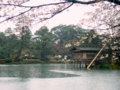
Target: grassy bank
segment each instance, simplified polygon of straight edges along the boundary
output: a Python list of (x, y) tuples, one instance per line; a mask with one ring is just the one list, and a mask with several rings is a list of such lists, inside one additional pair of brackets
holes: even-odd
[(99, 68), (104, 69), (120, 69), (120, 65), (114, 63), (110, 64), (108, 64), (104, 63), (100, 65)]
[[(43, 61), (39, 59), (20, 59), (16, 62), (15, 63), (12, 59), (8, 58), (6, 59), (0, 59), (0, 64), (39, 64), (52, 63), (56, 63), (54, 64), (59, 63), (57, 64), (61, 63), (65, 64), (63, 63), (73, 63), (73, 61), (71, 60), (65, 60), (67, 61), (61, 60), (53, 60)], [(120, 69), (120, 65), (113, 64), (115, 63), (109, 64), (104, 63), (100, 65), (99, 68), (104, 69)]]
[(38, 64), (51, 63), (73, 63), (73, 61), (69, 60), (64, 61), (62, 60), (54, 60), (44, 61), (37, 59), (21, 59), (16, 62), (15, 63), (12, 59), (8, 58), (10, 59), (0, 59), (0, 64)]

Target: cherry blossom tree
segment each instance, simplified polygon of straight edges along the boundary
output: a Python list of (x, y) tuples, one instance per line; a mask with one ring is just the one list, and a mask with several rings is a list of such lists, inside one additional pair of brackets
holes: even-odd
[[(27, 17), (23, 17), (26, 21), (26, 18), (29, 18), (29, 20), (23, 23), (27, 24), (27, 26), (32, 24), (33, 25), (37, 23), (39, 23), (49, 19), (60, 13), (64, 11), (75, 4), (83, 4), (87, 5), (91, 4), (97, 6), (99, 6), (95, 4), (98, 3), (105, 2), (109, 2), (109, 4), (107, 5), (102, 5), (98, 7), (100, 8), (104, 6), (108, 7), (106, 8), (111, 8), (111, 3), (112, 4), (115, 4), (112, 7), (115, 7), (120, 5), (120, 1), (118, 0), (92, 0), (94, 1), (90, 0), (53, 0), (45, 2), (46, 1), (40, 1), (35, 5), (31, 4), (33, 0), (0, 0), (0, 23), (2, 23), (8, 21), (12, 21), (16, 23), (16, 21), (20, 19), (19, 16), (23, 15)], [(115, 9), (110, 10), (112, 11)]]
[[(24, 26), (31, 26), (35, 24), (40, 23), (46, 20), (50, 19), (60, 13), (66, 10), (67, 10), (74, 5), (78, 5), (78, 6), (82, 4), (86, 5), (90, 5), (94, 7), (94, 10), (86, 14), (88, 18), (87, 19), (83, 17), (83, 20), (79, 21), (80, 25), (84, 25), (88, 26), (89, 29), (100, 30), (108, 30), (106, 31), (108, 35), (107, 39), (104, 39), (102, 40), (105, 41), (108, 39), (111, 39), (110, 42), (115, 43), (119, 45), (120, 43), (119, 38), (118, 40), (120, 34), (116, 34), (120, 32), (119, 30), (120, 24), (120, 0), (50, 0), (46, 2), (44, 1), (40, 1), (36, 4), (35, 5), (31, 2), (34, 0), (0, 0), (0, 23), (9, 22), (13, 21), (11, 22), (17, 23), (18, 21), (23, 23), (21, 24)], [(115, 39), (114, 41), (112, 40)], [(83, 41), (82, 42), (83, 44)]]

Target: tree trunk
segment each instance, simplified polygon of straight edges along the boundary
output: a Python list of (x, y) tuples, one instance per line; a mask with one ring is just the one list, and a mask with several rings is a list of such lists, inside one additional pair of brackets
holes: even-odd
[(16, 56), (14, 60), (16, 62), (17, 62), (19, 58), (21, 55), (22, 54), (20, 54)]
[(21, 55), (23, 47), (23, 35), (21, 38), (20, 47), (18, 51), (18, 53), (14, 60), (15, 62), (18, 61), (18, 60)]
[(19, 57), (21, 56), (22, 50), (22, 44), (21, 46), (16, 57), (14, 59), (15, 62), (18, 61)]

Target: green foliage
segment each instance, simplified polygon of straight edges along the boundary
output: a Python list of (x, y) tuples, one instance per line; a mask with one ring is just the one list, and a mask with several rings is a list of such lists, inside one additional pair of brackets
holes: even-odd
[(56, 63), (64, 63), (64, 61), (59, 61)]
[(60, 25), (58, 26), (57, 26), (51, 29), (53, 30), (51, 30), (54, 34), (54, 38), (56, 41), (59, 40), (59, 43), (62, 44), (63, 44), (69, 41), (73, 40), (77, 40), (81, 39), (82, 35), (84, 35), (84, 32), (88, 30), (83, 29), (79, 27), (77, 27), (74, 25), (67, 25), (69, 26), (64, 25)]
[(43, 61), (47, 62), (51, 59), (47, 58), (40, 58), (41, 61)]
[(48, 58), (50, 58), (50, 60), (54, 60), (54, 57), (52, 56)]
[[(0, 57), (1, 59), (8, 58), (15, 58), (14, 61), (16, 58), (16, 62), (18, 59), (18, 62), (23, 60), (19, 60), (19, 58), (22, 54), (23, 56), (27, 54), (28, 54), (28, 57), (32, 57), (30, 56), (34, 55), (33, 59), (34, 58), (47, 58), (49, 56), (53, 56), (57, 52), (63, 56), (69, 54), (70, 54), (69, 49), (65, 49), (64, 47), (64, 43), (68, 41), (73, 40), (80, 39), (82, 35), (83, 35), (85, 30), (79, 27), (77, 27), (74, 25), (61, 25), (54, 27), (51, 31), (45, 26), (40, 28), (40, 29), (36, 31), (34, 35), (36, 37), (32, 38), (32, 36), (30, 30), (28, 26), (25, 26), (21, 27), (21, 29), (19, 37), (15, 34), (9, 34), (13, 32), (11, 28), (6, 29), (4, 33), (2, 32), (0, 32)], [(54, 44), (57, 40), (58, 41), (58, 45), (54, 45)], [(48, 61), (48, 59), (43, 59), (41, 60), (45, 61), (43, 60)]]
[(16, 54), (17, 54), (15, 58), (14, 57), (14, 61), (17, 61), (20, 56), (21, 56), (23, 49), (28, 49), (30, 45), (31, 41), (30, 42), (31, 37), (31, 33), (29, 27), (28, 26), (24, 26), (20, 27), (19, 26), (16, 28), (20, 28), (19, 37), (18, 38), (16, 52), (17, 50)]
[(58, 61), (60, 59), (58, 57), (54, 57), (56, 58), (54, 59)]
[(18, 58), (17, 62), (23, 61), (23, 59), (22, 58)]
[[(84, 36), (87, 35), (87, 36), (93, 38), (89, 40), (89, 38), (85, 39), (83, 40), (85, 40), (83, 44), (96, 45), (102, 44), (101, 40), (99, 38), (100, 35), (94, 37), (94, 35), (97, 35), (95, 31), (94, 30), (88, 31), (90, 30), (82, 29), (81, 27), (77, 27), (74, 25), (58, 25), (60, 26), (53, 27), (51, 30), (51, 32), (46, 26), (39, 28), (41, 29), (37, 30), (33, 36), (32, 35), (28, 26), (20, 27), (23, 29), (20, 31), (21, 37), (19, 37), (15, 34), (10, 34), (12, 31), (13, 30), (9, 28), (3, 33), (4, 32), (0, 32), (0, 63), (13, 63), (11, 59), (10, 61), (10, 58), (15, 58), (15, 56), (18, 56), (17, 60), (19, 61), (16, 63), (22, 62), (24, 63), (22, 59), (18, 57), (24, 56), (23, 57), (28, 54), (27, 58), (31, 59), (36, 58), (34, 59), (41, 59), (38, 61), (35, 61), (35, 63), (40, 63), (40, 60), (43, 62), (49, 62), (50, 60), (54, 60), (59, 61), (59, 63), (63, 62), (58, 60), (58, 58), (49, 59), (48, 57), (54, 56), (55, 55), (59, 55), (63, 56), (67, 55), (68, 56), (67, 59), (71, 59), (69, 48), (65, 48), (64, 45), (66, 42), (70, 42), (74, 40), (81, 40), (83, 35)], [(110, 63), (112, 58), (112, 49), (108, 49), (110, 50), (103, 52), (103, 54), (109, 53), (109, 57), (105, 59), (108, 61), (104, 63)], [(115, 65), (112, 65), (114, 69), (115, 68), (119, 68), (118, 62), (117, 61)], [(104, 65), (99, 66), (102, 68), (109, 68), (109, 65), (104, 64)], [(30, 62), (26, 60), (25, 63), (34, 63), (34, 60), (31, 60)], [(7, 58), (8, 60), (4, 59)], [(69, 62), (72, 63), (72, 61)], [(89, 32), (90, 34), (88, 34)], [(60, 59), (62, 59), (61, 57)]]
[(36, 31), (35, 35), (37, 36), (34, 38), (35, 42), (34, 44), (36, 48), (35, 49), (37, 54), (36, 55), (39, 59), (40, 57), (40, 60), (44, 61), (48, 61), (48, 60), (47, 56), (52, 55), (54, 54), (53, 47), (53, 36), (51, 32), (50, 33), (47, 27), (41, 27), (40, 29)]
[(36, 59), (24, 59), (23, 62), (23, 64), (36, 64), (43, 63), (43, 61)]
[(0, 59), (0, 64), (5, 64), (5, 59)]
[(56, 60), (50, 60), (49, 63), (58, 63), (58, 61)]
[(75, 63), (73, 61), (69, 61), (70, 64)]
[(99, 68), (104, 69), (111, 69), (111, 65), (110, 65), (106, 63), (102, 64), (101, 64)]
[(12, 59), (10, 58), (6, 58), (5, 61), (5, 63), (11, 63), (12, 61)]
[(83, 34), (84, 36), (85, 32), (86, 31), (88, 31), (80, 27), (76, 27), (75, 25), (58, 25), (60, 26), (53, 27), (51, 30), (54, 35), (54, 41), (58, 43), (55, 44), (55, 53), (61, 55), (66, 55), (70, 54), (69, 49), (66, 49), (64, 45), (66, 42), (70, 42), (74, 40), (80, 40)]
[(120, 69), (120, 65), (118, 64), (112, 63), (111, 65), (112, 69)]
[(88, 38), (84, 39), (84, 44), (91, 45), (101, 45), (102, 44), (102, 40), (98, 37), (101, 35), (97, 35), (97, 33), (93, 30), (89, 30), (91, 31), (86, 32), (84, 36)]

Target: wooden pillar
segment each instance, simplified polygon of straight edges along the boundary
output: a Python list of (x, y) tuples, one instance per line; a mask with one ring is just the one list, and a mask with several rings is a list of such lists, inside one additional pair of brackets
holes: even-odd
[(79, 66), (79, 61), (77, 61), (77, 69)]
[(81, 68), (81, 64), (79, 60), (79, 68)]
[(83, 59), (87, 59), (87, 55), (84, 51), (83, 54)]
[(75, 68), (75, 59), (73, 63), (74, 65)]

